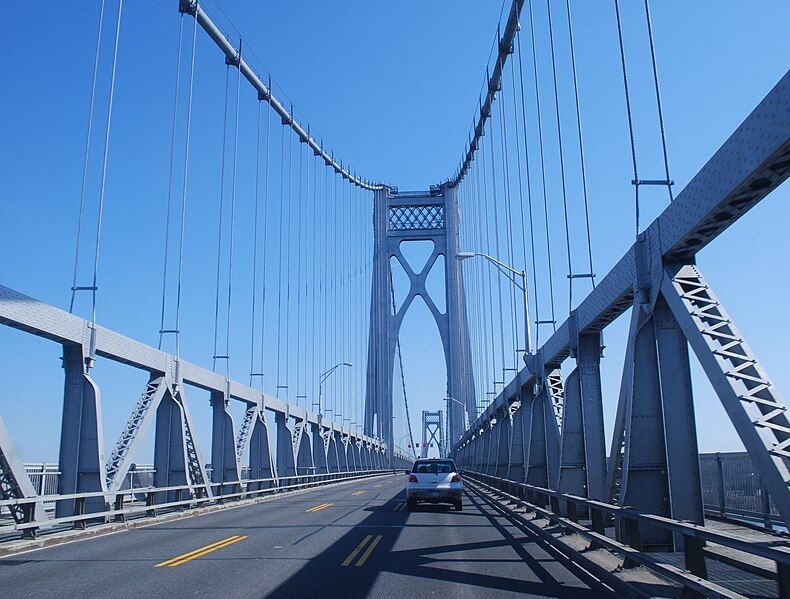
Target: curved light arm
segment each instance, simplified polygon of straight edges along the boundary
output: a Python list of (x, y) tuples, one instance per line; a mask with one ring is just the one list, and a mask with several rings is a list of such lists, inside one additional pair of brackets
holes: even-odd
[(481, 257), (487, 260), (493, 264), (519, 288), (523, 291), (525, 290), (519, 280), (522, 276), (522, 271), (519, 271), (508, 265), (485, 253), (469, 252), (458, 252), (456, 255), (456, 259), (460, 261), (474, 257)]
[(321, 374), (319, 378), (319, 382), (321, 383), (325, 382), (328, 377), (337, 369), (342, 366), (352, 367), (354, 363), (348, 362), (340, 362), (329, 369), (322, 374)]
[(526, 270), (519, 271), (510, 266), (487, 254), (476, 252), (457, 252), (455, 258), (459, 261), (475, 257), (482, 257), (490, 262), (515, 285), (518, 289), (522, 291), (524, 296), (524, 333), (525, 351), (524, 359), (526, 363), (527, 354), (531, 354), (531, 335), (529, 319), (529, 303), (527, 277)]

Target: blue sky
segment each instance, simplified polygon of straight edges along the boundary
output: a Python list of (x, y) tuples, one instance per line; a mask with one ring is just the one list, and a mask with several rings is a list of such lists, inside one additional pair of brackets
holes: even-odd
[[(499, 2), (281, 3), (221, 0), (222, 7), (301, 116), (351, 169), (405, 189), (423, 189), (448, 177), (457, 166), (476, 107), (499, 14)], [(0, 203), (2, 284), (65, 309), (68, 305), (98, 9), (94, 0), (72, 5), (16, 2), (5, 7), (9, 51), (0, 55), (0, 108), (2, 195)], [(101, 324), (156, 345), (161, 297), (161, 270), (179, 15), (176, 0), (125, 2), (108, 170), (98, 313)], [(789, 67), (786, 31), (790, 10), (785, 2), (763, 0), (755, 3), (654, 1), (653, 15), (672, 176), (679, 191)], [(633, 212), (630, 160), (612, 2), (575, 2), (573, 6), (596, 272), (603, 276), (633, 241)], [(699, 256), (698, 263), (780, 390), (787, 387), (781, 315), (788, 291), (786, 234), (788, 187), (778, 189)], [(185, 269), (182, 356), (211, 367), (218, 202), (225, 66), (215, 46), (199, 30), (198, 38)], [(57, 345), (0, 328), (2, 393), (0, 410), (24, 460), (56, 460), (62, 384)], [(231, 374), (244, 381), (249, 373), (250, 283), (254, 182), (256, 98), (242, 83)], [(421, 409), (440, 409), (445, 385), (442, 351), (427, 310), (418, 305), (408, 314), (402, 332), (406, 381), (416, 434)], [(646, 176), (660, 176), (661, 165), (639, 3), (624, 3), (625, 32), (634, 97), (640, 169)], [(103, 392), (105, 438), (113, 443), (145, 382), (145, 375), (101, 360), (93, 372)], [(740, 444), (709, 385), (694, 364), (700, 449), (706, 451), (739, 449)], [(606, 332), (607, 352), (603, 367), (607, 428), (614, 413), (627, 322), (623, 317)], [(93, 223), (109, 61), (102, 62), (86, 218)], [(535, 2), (541, 90), (548, 94), (545, 3)], [(664, 193), (645, 193), (642, 222), (650, 221), (667, 205)], [(208, 433), (208, 398), (195, 390), (190, 395), (201, 430)], [(334, 355), (355, 355), (355, 377), (363, 373), (364, 344), (355, 341), (337, 349)], [(369, 222), (365, 195), (344, 196), (358, 222)], [(570, 126), (568, 78), (560, 77), (561, 111)], [(322, 223), (322, 215), (305, 210), (304, 241), (311, 248), (309, 225)], [(279, 123), (272, 117), (273, 170), (278, 165)], [(266, 371), (274, 371), (274, 330), (269, 331)], [(237, 35), (213, 2), (205, 3), (230, 34)], [(116, 3), (109, 1), (105, 41), (110, 40)], [(268, 277), (277, 271), (274, 235), (266, 248), (272, 262)], [(566, 297), (564, 272), (555, 273), (559, 298)], [(548, 176), (556, 187), (557, 162), (550, 159)], [(560, 73), (567, 73), (567, 53), (558, 52)], [(578, 240), (579, 209), (573, 209), (574, 239)], [(402, 412), (397, 412), (396, 437), (404, 433)], [(348, 372), (344, 383), (357, 390), (360, 382)], [(551, 4), (561, 20), (565, 3)], [(560, 299), (558, 313), (564, 319), (568, 306)], [(303, 255), (305, 278), (313, 267)], [(271, 218), (279, 217), (277, 202), (273, 200)], [(84, 297), (77, 312), (88, 315)], [(265, 390), (275, 392), (273, 375)], [(88, 244), (82, 262), (90, 263)]]

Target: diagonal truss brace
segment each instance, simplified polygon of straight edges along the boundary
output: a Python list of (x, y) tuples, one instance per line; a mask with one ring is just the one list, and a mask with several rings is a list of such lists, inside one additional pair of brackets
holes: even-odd
[(161, 375), (153, 374), (149, 380), (122, 432), (107, 462), (106, 471), (107, 488), (112, 491), (119, 489), (128, 471), (137, 440), (142, 438), (152, 421), (158, 406), (168, 387), (165, 377)]
[(712, 384), (772, 499), (786, 523), (790, 523), (790, 472), (788, 468), (790, 437), (790, 423), (785, 405), (775, 387), (715, 294), (696, 266), (685, 265), (676, 270), (667, 270), (661, 286), (661, 291)]

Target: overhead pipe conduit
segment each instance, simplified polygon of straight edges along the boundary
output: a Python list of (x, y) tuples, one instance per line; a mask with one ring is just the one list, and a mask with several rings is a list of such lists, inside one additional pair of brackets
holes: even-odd
[[(249, 65), (241, 56), (241, 51), (233, 45), (200, 6), (198, 0), (179, 0), (179, 10), (194, 17), (198, 23), (217, 45), (224, 54), (228, 63), (237, 67), (241, 73), (258, 92), (259, 99), (268, 103), (282, 119), (283, 124), (289, 125), (297, 134), (301, 142), (306, 143), (313, 149), (315, 155), (321, 157), (327, 166), (332, 167), (335, 172), (364, 190), (374, 191), (382, 189), (386, 186), (379, 183), (374, 183), (359, 178), (335, 160), (333, 156), (325, 151), (321, 144), (311, 137), (308, 131), (296, 121), (293, 116), (274, 95), (270, 87), (266, 85)], [(523, 5), (523, 0), (518, 3)]]

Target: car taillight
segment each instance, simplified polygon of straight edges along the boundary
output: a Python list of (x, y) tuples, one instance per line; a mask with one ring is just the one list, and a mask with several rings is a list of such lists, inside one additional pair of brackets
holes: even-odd
[(413, 474), (409, 476), (408, 482), (413, 483), (417, 483), (418, 481), (417, 477)]
[(451, 482), (461, 482), (461, 479), (459, 475), (458, 474), (454, 474), (451, 480)]

